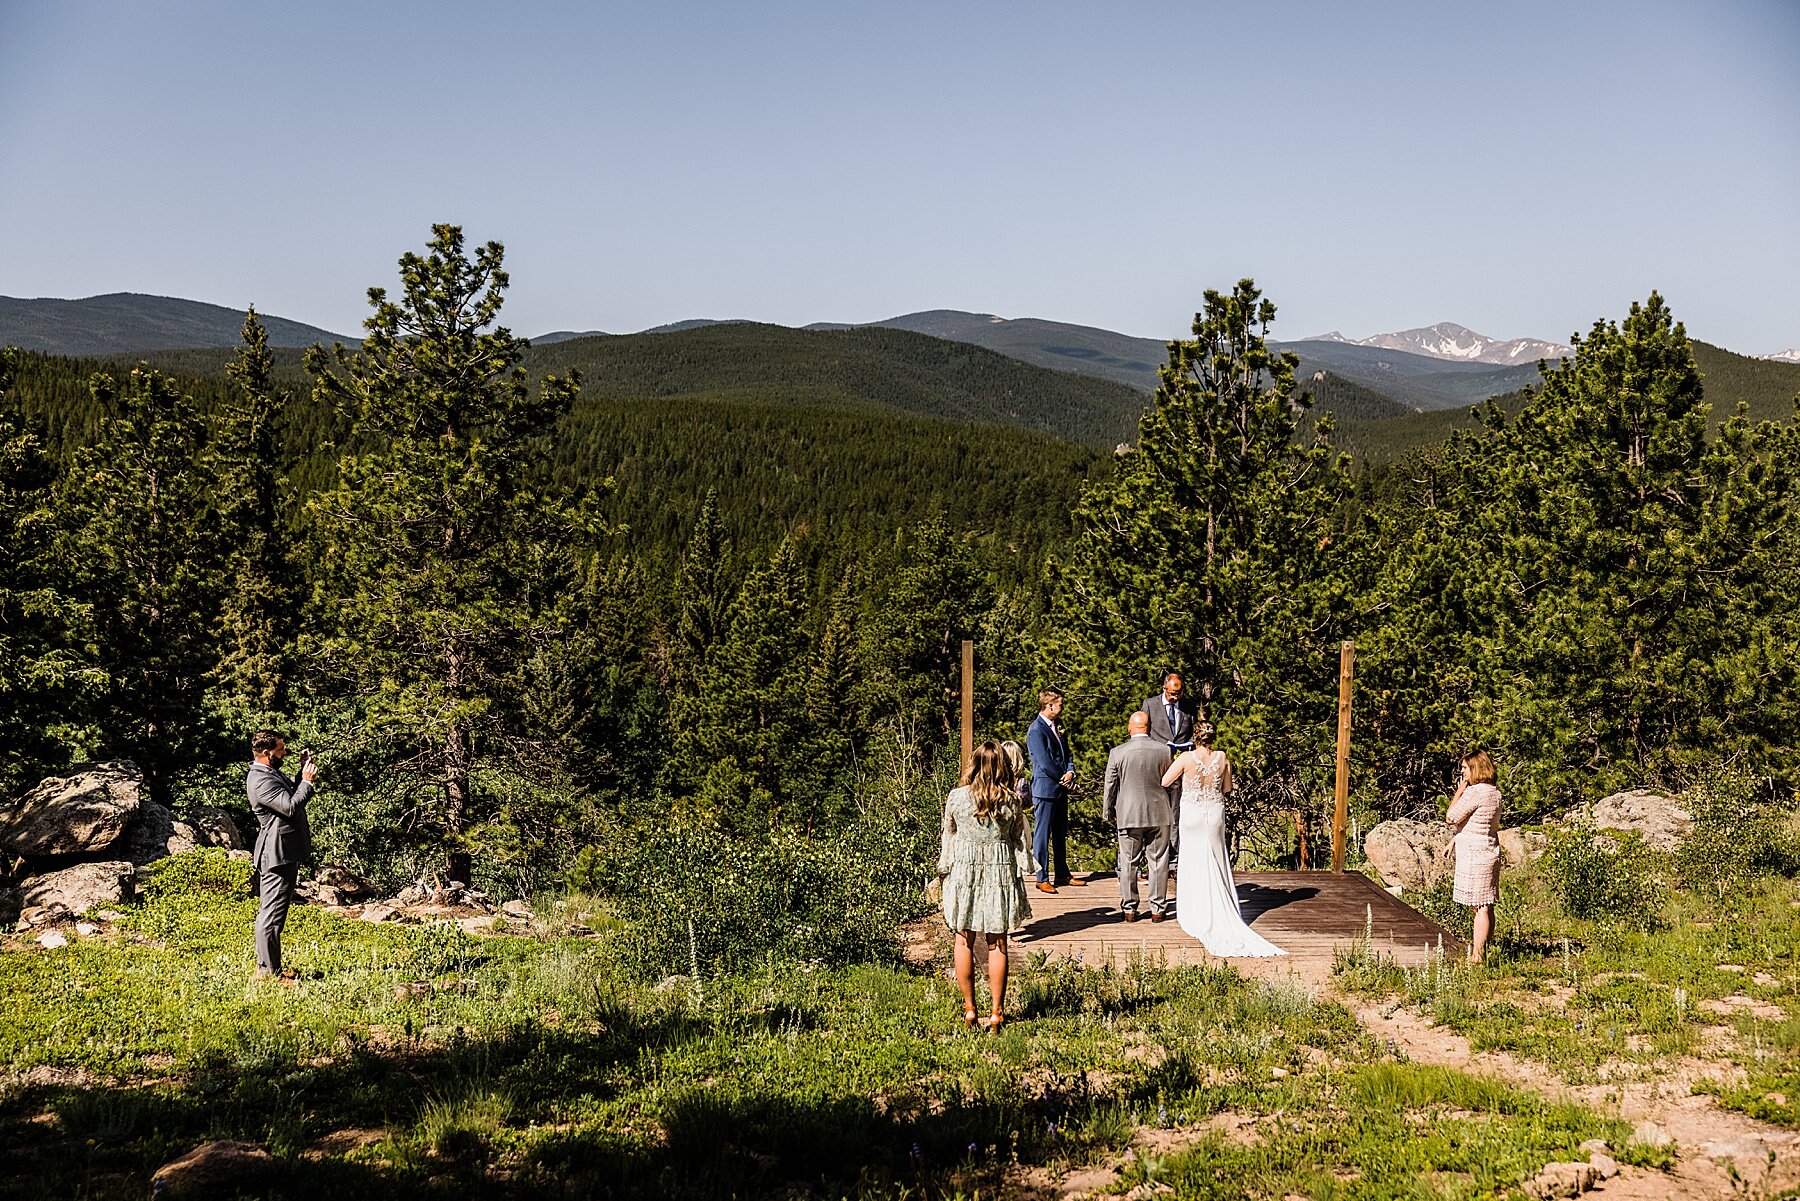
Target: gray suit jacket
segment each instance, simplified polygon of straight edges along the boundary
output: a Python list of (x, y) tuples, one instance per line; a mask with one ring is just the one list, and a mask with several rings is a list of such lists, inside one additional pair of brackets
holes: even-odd
[(271, 866), (307, 861), (312, 856), (312, 844), (305, 806), (315, 787), (310, 781), (289, 779), (278, 768), (254, 763), (249, 769), (246, 788), (251, 810), (259, 825), (254, 850), (254, 865), (258, 873)]
[(1177, 707), (1175, 724), (1171, 728), (1167, 704), (1161, 692), (1145, 699), (1140, 708), (1150, 719), (1150, 737), (1166, 744), (1172, 753), (1192, 748), (1194, 719), (1194, 711), (1185, 700)]
[(1169, 826), (1174, 821), (1168, 791), (1161, 785), (1161, 778), (1170, 763), (1167, 745), (1152, 736), (1132, 737), (1112, 750), (1107, 764), (1102, 805), (1102, 818), (1122, 829)]

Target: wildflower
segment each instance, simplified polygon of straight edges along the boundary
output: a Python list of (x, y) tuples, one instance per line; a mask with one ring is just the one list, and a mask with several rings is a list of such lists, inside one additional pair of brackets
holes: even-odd
[(969, 1155), (973, 1156), (978, 1152), (978, 1147), (976, 1143), (972, 1142), (967, 1146), (967, 1151)]
[(1159, 1104), (1158, 1119), (1158, 1125), (1168, 1125), (1168, 1113), (1165, 1106)]

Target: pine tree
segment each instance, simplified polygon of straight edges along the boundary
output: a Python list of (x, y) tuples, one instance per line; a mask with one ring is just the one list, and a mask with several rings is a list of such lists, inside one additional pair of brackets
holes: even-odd
[(579, 379), (547, 377), (534, 392), (518, 365), (527, 344), (496, 323), (508, 282), (501, 245), (492, 241), (466, 256), (461, 228), (438, 224), (425, 254), (407, 253), (400, 261), (403, 294), (397, 303), (375, 287), (360, 349), (312, 349), (306, 358), (319, 396), (351, 421), (354, 452), (340, 460), (338, 484), (310, 501), (314, 618), (322, 632), (315, 647), (319, 671), (368, 706), (367, 730), (389, 746), (392, 766), (413, 781), (416, 829), (441, 839), (452, 878), (470, 878), (464, 834), (481, 816), (473, 775), (483, 756), (506, 749), (501, 717), (537, 629), (554, 621), (555, 605), (566, 595), (579, 551), (595, 533), (580, 506), (548, 485), (549, 435), (578, 392)]
[(0, 792), (11, 792), (31, 768), (62, 762), (71, 748), (95, 737), (85, 718), (108, 679), (94, 659), (87, 634), (88, 610), (67, 593), (51, 556), (54, 543), (54, 516), (49, 501), (55, 470), (38, 439), (8, 405), (15, 355), (10, 349), (0, 349)]
[(137, 758), (158, 794), (166, 797), (169, 773), (186, 762), (206, 757), (206, 742), (216, 735), (203, 710), (205, 688), (216, 667), (214, 628), (219, 610), (221, 540), (214, 500), (218, 488), (206, 451), (205, 425), (191, 400), (167, 376), (137, 367), (121, 383), (104, 374), (93, 377), (92, 394), (108, 415), (95, 443), (74, 450), (56, 490), (56, 506), (63, 528), (58, 552), (73, 593), (90, 609), (102, 664), (111, 678), (102, 715), (104, 749)]
[(976, 637), (983, 617), (994, 603), (994, 592), (974, 554), (968, 538), (953, 535), (941, 517), (934, 517), (896, 536), (888, 562), (875, 574), (881, 585), (872, 591), (869, 615), (864, 623), (859, 656), (863, 677), (857, 693), (872, 722), (894, 721), (908, 744), (926, 748), (944, 745), (959, 723), (961, 642)]
[(220, 649), (216, 678), (221, 701), (228, 709), (247, 714), (284, 709), (297, 586), (282, 534), (283, 454), (279, 432), (289, 396), (273, 384), (273, 360), (264, 328), (252, 307), (246, 315), (240, 347), (226, 370), (235, 388), (230, 402), (219, 414), (211, 453), (218, 482), (220, 521), (225, 541), (225, 591), (220, 623)]
[(1190, 695), (1215, 723), (1247, 782), (1264, 779), (1290, 804), (1331, 737), (1338, 640), (1348, 628), (1352, 605), (1338, 553), (1340, 505), (1350, 489), (1345, 464), (1326, 442), (1330, 421), (1319, 421), (1314, 441), (1303, 445), (1297, 436), (1308, 402), (1295, 388), (1293, 354), (1272, 352), (1264, 341), (1276, 308), (1246, 279), (1229, 294), (1207, 291), (1190, 340), (1173, 342), (1153, 402), (1142, 417), (1136, 445), (1119, 454), (1113, 478), (1088, 487), (1076, 512), (1073, 543), (1053, 561), (1044, 676), (1071, 692), (1070, 723), (1088, 754), (1100, 753), (1170, 665), (1184, 671)]
[(732, 565), (730, 541), (719, 515), (716, 489), (707, 488), (677, 574), (674, 599), (676, 615), (669, 648), (669, 675), (677, 693), (689, 694), (710, 649), (719, 639), (731, 596)]
[(765, 566), (749, 574), (727, 611), (722, 637), (709, 648), (695, 690), (675, 715), (675, 749), (681, 781), (696, 793), (702, 815), (739, 830), (770, 829), (803, 821), (805, 799), (825, 773), (809, 753), (815, 738), (806, 707), (812, 646), (809, 636), (808, 580), (795, 541), (789, 537)]
[(1757, 691), (1733, 669), (1761, 625), (1748, 598), (1768, 589), (1782, 503), (1780, 478), (1764, 467), (1773, 430), (1734, 420), (1717, 439), (1708, 439), (1708, 409), (1685, 331), (1655, 293), (1620, 323), (1601, 321), (1531, 393), (1515, 419), (1490, 406), (1485, 432), (1454, 442), (1457, 514), (1474, 551), (1463, 569), (1483, 582), (1472, 607), (1489, 614), (1477, 651), (1502, 667), (1468, 714), (1468, 725), (1538, 769), (1527, 777), (1538, 794), (1576, 800), (1597, 785), (1629, 784), (1694, 750), (1715, 753), (1733, 744), (1752, 722), (1744, 702)]

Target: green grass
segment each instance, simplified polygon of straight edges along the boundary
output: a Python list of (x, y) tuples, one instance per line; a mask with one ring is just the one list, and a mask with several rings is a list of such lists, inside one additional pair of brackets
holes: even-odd
[[(1622, 1141), (1618, 1125), (1581, 1110), (1554, 1107), (1460, 1073), (1395, 1064), (1342, 1006), (1211, 966), (1171, 969), (1140, 957), (1119, 970), (1038, 961), (1015, 974), (1005, 1031), (990, 1038), (963, 1029), (956, 990), (940, 971), (865, 965), (815, 969), (772, 961), (734, 976), (635, 980), (602, 941), (511, 936), (474, 939), (439, 928), (360, 924), (299, 907), (289, 925), (286, 955), (301, 977), (292, 987), (250, 980), (250, 902), (188, 882), (131, 911), (113, 939), (0, 955), (0, 1197), (143, 1197), (153, 1169), (209, 1138), (247, 1138), (277, 1156), (272, 1196), (989, 1197), (1016, 1187), (1022, 1171), (1091, 1165), (1122, 1154), (1140, 1127), (1173, 1127), (1198, 1144), (1155, 1167), (1135, 1159), (1123, 1174), (1161, 1172), (1181, 1195), (1203, 1195), (1218, 1170), (1317, 1195), (1414, 1196), (1408, 1174), (1470, 1171), (1471, 1188), (1506, 1188), (1588, 1136)], [(1206, 1122), (1223, 1113), (1260, 1131), (1255, 1149), (1204, 1138)]]
[[(1390, 997), (1468, 1038), (1473, 1049), (1502, 1051), (1546, 1064), (1572, 1082), (1592, 1082), (1621, 1065), (1651, 1075), (1683, 1055), (1714, 1059), (1747, 1073), (1747, 1084), (1710, 1086), (1724, 1104), (1773, 1122), (1800, 1127), (1800, 907), (1795, 882), (1777, 878), (1754, 879), (1724, 899), (1674, 889), (1653, 927), (1567, 917), (1533, 874), (1507, 873), (1488, 962), (1474, 968), (1457, 962), (1405, 971), (1365, 947), (1350, 947), (1335, 963), (1337, 984), (1349, 993)], [(1780, 1019), (1743, 1012), (1744, 1000), (1779, 1007)]]
[(1119, 1184), (1126, 1188), (1147, 1184), (1169, 1186), (1175, 1199), (1297, 1195), (1323, 1198), (1490, 1197), (1514, 1187), (1552, 1158), (1585, 1159), (1578, 1145), (1588, 1138), (1607, 1138), (1628, 1161), (1659, 1166), (1665, 1156), (1629, 1144), (1629, 1128), (1620, 1121), (1603, 1121), (1579, 1107), (1553, 1103), (1495, 1082), (1445, 1068), (1397, 1063), (1374, 1063), (1300, 1082), (1288, 1089), (1275, 1118), (1256, 1125), (1253, 1138), (1212, 1137), (1166, 1159), (1138, 1158)]

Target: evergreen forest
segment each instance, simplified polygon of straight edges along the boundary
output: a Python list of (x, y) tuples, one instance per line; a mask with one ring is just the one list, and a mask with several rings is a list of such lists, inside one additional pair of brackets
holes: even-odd
[(1250, 280), (1202, 294), (1189, 339), (1172, 343), (1154, 396), (899, 330), (795, 331), (745, 325), (529, 346), (505, 328), (503, 250), (441, 225), (371, 300), (360, 346), (276, 352), (253, 312), (236, 353), (183, 352), (104, 363), (9, 351), (0, 362), (0, 791), (14, 796), (45, 772), (85, 759), (134, 758), (161, 800), (242, 805), (246, 735), (272, 725), (320, 755), (326, 781), (314, 806), (320, 856), (391, 886), (434, 875), (516, 894), (575, 886), (612, 898), (651, 972), (766, 955), (880, 955), (933, 869), (938, 810), (954, 764), (961, 641), (976, 644), (978, 736), (1021, 738), (1042, 686), (1062, 688), (1079, 769), (1074, 809), (1091, 823), (1099, 766), (1166, 667), (1180, 668), (1238, 768), (1238, 854), (1246, 866), (1299, 866), (1298, 831), (1322, 828), (1331, 802), (1339, 644), (1357, 646), (1352, 795), (1358, 825), (1435, 811), (1465, 747), (1494, 753), (1510, 805), (1526, 817), (1730, 764), (1788, 795), (1800, 774), (1800, 428), (1761, 378), (1719, 386), (1756, 403), (1718, 404), (1707, 356), (1657, 294), (1595, 324), (1537, 383), (1372, 457), (1354, 437), (1392, 404), (1342, 379), (1297, 380), (1294, 359), (1268, 347), (1277, 308)]

